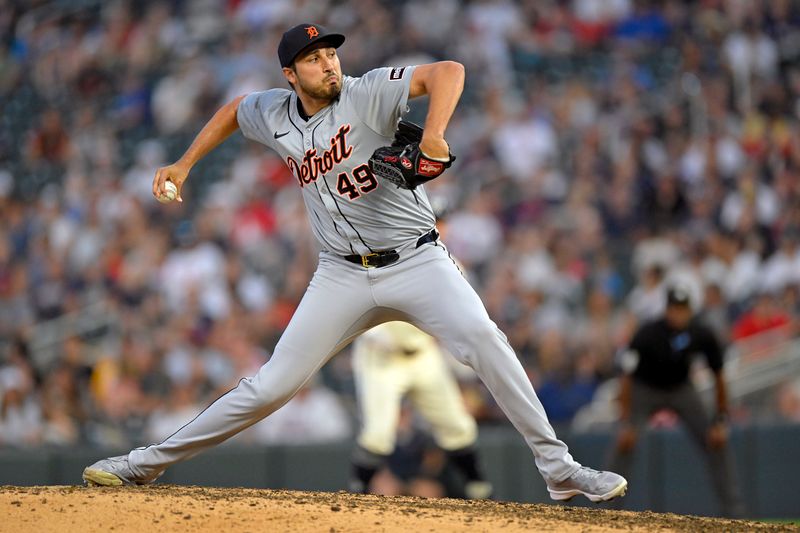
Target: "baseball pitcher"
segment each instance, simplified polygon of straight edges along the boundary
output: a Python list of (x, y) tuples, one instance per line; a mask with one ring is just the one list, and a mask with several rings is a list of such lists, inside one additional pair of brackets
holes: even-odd
[[(107, 485), (151, 483), (169, 467), (227, 439), (277, 410), (324, 364), (359, 334), (382, 322), (399, 319), (411, 322), (437, 338), (457, 359), (473, 368), (530, 447), (552, 498), (562, 500), (581, 494), (596, 502), (623, 495), (628, 482), (617, 474), (592, 470), (574, 461), (565, 443), (558, 439), (519, 361), (505, 337), (489, 317), (479, 297), (455, 266), (435, 229), (435, 218), (422, 184), (442, 174), (454, 160), (443, 135), (463, 89), (464, 67), (451, 61), (414, 66), (375, 69), (359, 77), (343, 76), (336, 50), (346, 38), (317, 24), (300, 24), (285, 32), (278, 46), (278, 57), (290, 89), (276, 88), (239, 97), (224, 105), (207, 123), (178, 162), (158, 170), (152, 184), (155, 197), (166, 195), (168, 180), (178, 188), (178, 201), (191, 167), (236, 130), (277, 152), (292, 172), (305, 202), (313, 233), (321, 245), (318, 267), (295, 313), (274, 350), (273, 356), (254, 376), (242, 378), (239, 384), (162, 442), (132, 450), (128, 455), (102, 460), (85, 469), (82, 477), (89, 483)], [(418, 140), (401, 146), (414, 135), (414, 128), (398, 128), (409, 98), (429, 95), (429, 110)]]

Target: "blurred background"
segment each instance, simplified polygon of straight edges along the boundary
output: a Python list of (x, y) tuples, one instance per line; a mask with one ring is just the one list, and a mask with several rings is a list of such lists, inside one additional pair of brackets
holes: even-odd
[[(697, 310), (726, 343), (726, 368), (745, 490), (774, 490), (764, 467), (745, 462), (755, 448), (781, 442), (763, 432), (800, 436), (800, 131), (800, 3), (790, 0), (659, 0), (411, 0), (278, 0), (68, 1), (0, 0), (0, 449), (5, 457), (55, 457), (79, 449), (120, 449), (160, 441), (266, 361), (316, 267), (316, 251), (295, 182), (278, 156), (236, 134), (194, 169), (179, 205), (158, 205), (150, 193), (154, 169), (178, 158), (216, 108), (240, 93), (286, 86), (275, 52), (283, 30), (303, 20), (321, 23), (348, 36), (339, 53), (344, 74), (358, 75), (379, 65), (401, 66), (451, 58), (467, 66), (466, 89), (446, 136), (459, 160), (446, 176), (426, 187), (446, 214), (446, 242), (519, 355), (553, 423), (571, 445), (601, 460), (616, 419), (617, 359), (638, 324), (662, 313), (665, 285), (678, 279), (692, 287)], [(232, 440), (255, 454), (266, 446), (339, 444), (344, 462), (357, 423), (349, 351), (343, 351), (295, 399), (273, 416)], [(465, 368), (456, 368), (467, 404), (482, 426), (487, 449), (521, 442), (480, 382)], [(691, 497), (669, 506), (669, 490), (658, 484), (633, 506), (714, 514), (713, 506), (694, 509)], [(674, 437), (692, 453), (671, 416), (659, 416), (648, 458)], [(509, 483), (499, 497), (536, 500), (538, 492)], [(711, 380), (701, 364), (693, 376), (698, 387), (711, 393)], [(425, 101), (412, 104), (411, 120), (424, 121)], [(536, 476), (530, 456), (518, 455), (529, 478)], [(753, 513), (773, 514), (767, 494)], [(0, 482), (26, 482), (4, 474), (0, 467)], [(63, 482), (78, 481), (76, 469)]]

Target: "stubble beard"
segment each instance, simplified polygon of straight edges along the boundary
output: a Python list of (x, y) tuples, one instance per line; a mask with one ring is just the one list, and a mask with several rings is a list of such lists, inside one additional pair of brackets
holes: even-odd
[(307, 95), (313, 98), (321, 100), (331, 101), (338, 97), (341, 91), (341, 78), (337, 75), (337, 83), (334, 85), (328, 85), (325, 81), (320, 85), (315, 87), (311, 87), (298, 80), (300, 86)]

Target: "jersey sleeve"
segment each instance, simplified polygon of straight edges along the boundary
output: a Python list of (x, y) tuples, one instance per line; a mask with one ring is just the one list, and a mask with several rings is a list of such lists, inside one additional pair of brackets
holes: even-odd
[(388, 137), (393, 136), (396, 129), (398, 120), (407, 112), (407, 106), (410, 83), (415, 66), (405, 67), (387, 67), (375, 69), (354, 80), (350, 92), (351, 103), (361, 121), (378, 134)]
[(237, 109), (237, 120), (243, 135), (247, 138), (269, 146), (272, 138), (270, 128), (267, 122), (268, 112), (270, 106), (274, 101), (277, 95), (276, 90), (266, 90), (268, 91), (254, 92), (249, 94), (241, 100)]
[(712, 330), (705, 326), (698, 325), (696, 334), (699, 339), (699, 348), (703, 353), (706, 358), (709, 367), (712, 371), (717, 372), (721, 370), (723, 366), (723, 352), (722, 347), (716, 336)]

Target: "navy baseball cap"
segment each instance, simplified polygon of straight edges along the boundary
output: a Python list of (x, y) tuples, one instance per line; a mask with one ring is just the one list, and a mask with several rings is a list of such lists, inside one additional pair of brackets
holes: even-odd
[(302, 23), (288, 30), (284, 33), (278, 46), (278, 54), (281, 66), (285, 68), (290, 66), (298, 55), (304, 50), (315, 43), (322, 42), (331, 44), (334, 48), (338, 48), (345, 40), (344, 35), (331, 32), (323, 26), (316, 24)]

